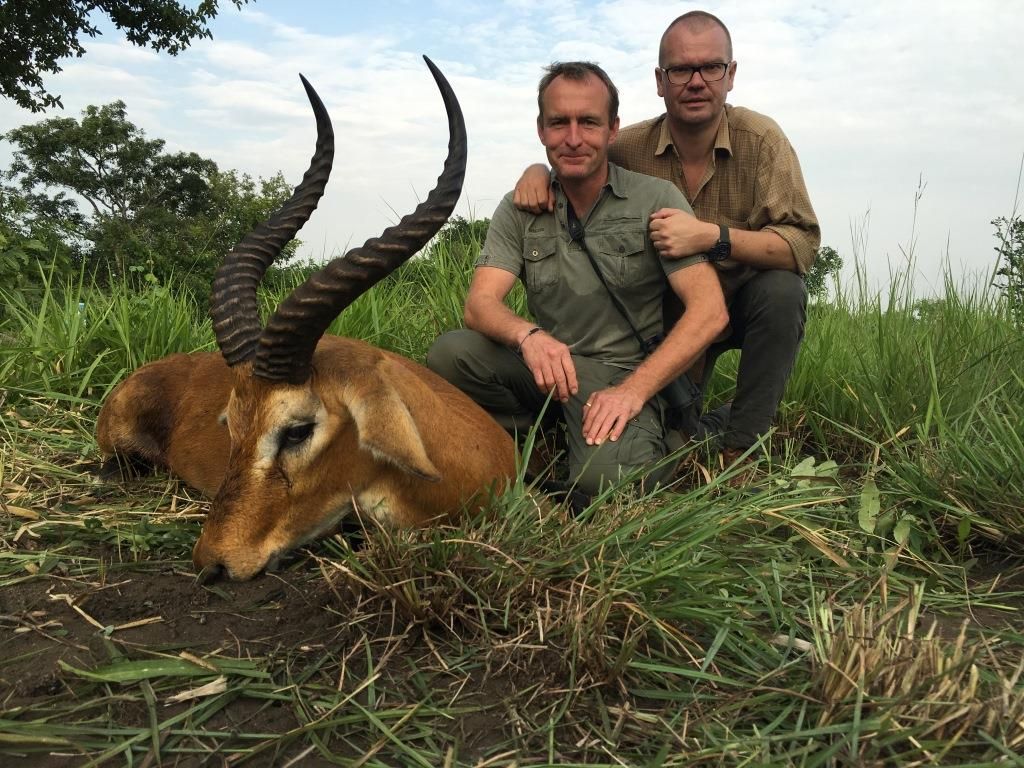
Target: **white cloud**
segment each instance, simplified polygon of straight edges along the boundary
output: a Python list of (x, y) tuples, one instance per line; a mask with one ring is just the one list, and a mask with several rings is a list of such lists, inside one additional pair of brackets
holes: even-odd
[[(315, 142), (313, 122), (296, 74), (302, 71), (318, 89), (332, 115), (339, 144), (334, 175), (324, 201), (302, 236), (316, 255), (374, 235), (421, 200), (437, 176), (446, 146), (444, 108), (418, 53), (429, 53), (450, 77), (464, 109), (469, 130), (470, 161), (460, 213), (487, 216), (527, 163), (544, 158), (534, 130), (536, 84), (543, 66), (558, 58), (598, 59), (620, 86), (624, 124), (661, 112), (653, 82), (658, 40), (667, 22), (686, 9), (654, 0), (613, 0), (552, 4), (530, 0), (478, 3), (439, 2), (402, 3), (392, 15), (335, 11), (335, 5), (311, 5), (302, 24), (280, 18), (273, 6), (246, 6), (240, 14), (225, 8), (214, 29), (216, 37), (172, 58), (104, 39), (47, 84), (63, 95), (68, 114), (77, 116), (83, 106), (124, 99), (131, 119), (174, 149), (193, 150), (243, 172), (265, 176), (280, 170), (297, 182)], [(940, 260), (947, 251), (954, 266), (980, 270), (992, 264), (992, 218), (1010, 213), (1024, 141), (1024, 70), (1017, 63), (1024, 18), (1013, 4), (982, 0), (971, 4), (909, 0), (899, 3), (729, 0), (705, 5), (730, 25), (740, 72), (730, 101), (765, 112), (778, 121), (798, 151), (827, 242), (850, 259), (850, 225), (870, 210), (869, 271), (885, 280), (888, 258), (909, 242), (919, 175), (927, 184), (917, 209), (917, 250), (923, 282), (938, 282)], [(0, 127), (40, 119), (0, 102)], [(0, 167), (7, 160), (0, 144)]]

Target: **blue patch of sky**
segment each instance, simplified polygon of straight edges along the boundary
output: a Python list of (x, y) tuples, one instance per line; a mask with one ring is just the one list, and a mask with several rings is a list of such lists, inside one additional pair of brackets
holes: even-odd
[[(500, 3), (396, 1), (380, 2), (339, 3), (322, 0), (298, 3), (291, 0), (260, 0), (243, 7), (247, 10), (264, 14), (275, 21), (313, 33), (331, 36), (365, 35), (369, 37), (393, 39), (402, 51), (414, 54), (426, 53), (436, 59), (457, 58), (468, 64), (481, 65), (495, 55), (491, 39), (476, 41), (471, 34), (475, 28), (500, 28), (524, 19), (522, 7)], [(256, 44), (269, 41), (270, 29), (261, 29), (229, 6), (224, 8), (213, 26), (214, 37), (237, 37)]]
[[(541, 66), (556, 58), (577, 57), (575, 50), (569, 55), (558, 47), (564, 45), (565, 37), (586, 39), (591, 26), (585, 20), (603, 4), (595, 2), (570, 2), (557, 8), (545, 7), (531, 0), (484, 1), (428, 0), (392, 0), (388, 2), (331, 2), (327, 0), (259, 0), (245, 4), (239, 12), (232, 3), (222, 0), (218, 14), (209, 24), (214, 41), (232, 41), (267, 50), (275, 40), (275, 24), (282, 24), (296, 28), (306, 34), (390, 41), (391, 45), (383, 51), (374, 46), (372, 61), (386, 62), (387, 49), (397, 56), (417, 56), (423, 53), (460, 71), (486, 79), (494, 78), (507, 82), (531, 82), (539, 76)], [(96, 40), (113, 44), (123, 37), (102, 12), (94, 12), (91, 18), (102, 34)], [(145, 66), (144, 73), (172, 78), (175, 59), (163, 55), (160, 61)], [(253, 14), (265, 16), (271, 23), (261, 23)], [(84, 39), (87, 54), (91, 40)], [(345, 58), (353, 57), (350, 48)], [(181, 56), (190, 57), (187, 49)]]

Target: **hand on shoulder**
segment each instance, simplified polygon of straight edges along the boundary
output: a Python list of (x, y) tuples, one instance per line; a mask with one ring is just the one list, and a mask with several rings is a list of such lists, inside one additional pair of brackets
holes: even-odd
[(513, 196), (513, 202), (516, 208), (537, 214), (554, 211), (554, 193), (551, 187), (549, 170), (543, 164), (533, 164), (526, 169), (516, 184)]

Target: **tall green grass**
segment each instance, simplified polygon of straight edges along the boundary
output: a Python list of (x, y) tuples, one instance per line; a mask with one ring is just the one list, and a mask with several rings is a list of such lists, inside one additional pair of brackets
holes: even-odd
[[(887, 292), (870, 293), (858, 265), (858, 281), (852, 288), (838, 286), (835, 300), (810, 305), (806, 336), (783, 403), (775, 445), (778, 452), (836, 459), (883, 484), (882, 504), (890, 504), (889, 483), (902, 499), (892, 514), (912, 521), (917, 529), (938, 525), (950, 540), (963, 541), (972, 529), (1015, 550), (1024, 537), (1024, 421), (1021, 417), (1024, 383), (1019, 366), (1024, 343), (1003, 300), (983, 286), (955, 285), (947, 275), (942, 296), (921, 302), (906, 272), (893, 274)], [(170, 286), (116, 284), (104, 290), (44, 268), (42, 296), (35, 303), (0, 286), (0, 303), (7, 305), (0, 329), (0, 374), (9, 393), (41, 393), (95, 403), (131, 370), (165, 354), (215, 348), (208, 320), (197, 312), (195, 298)], [(480, 242), (437, 242), (427, 256), (413, 259), (360, 298), (335, 320), (328, 332), (355, 337), (421, 361), (437, 335), (461, 324), (462, 305)], [(290, 270), (259, 295), (266, 315), (310, 270)], [(735, 372), (736, 355), (724, 358), (711, 385), (711, 401), (728, 397)], [(526, 311), (523, 293), (518, 288), (510, 298), (517, 311)]]
[[(321, 568), (288, 573), (302, 587), (326, 584), (345, 635), (337, 647), (275, 649), (263, 657), (234, 658), (234, 644), (207, 659), (208, 669), (177, 657), (186, 640), (146, 649), (106, 641), (110, 662), (64, 665), (61, 691), (0, 715), (0, 754), (30, 760), (65, 751), (84, 764), (229, 763), (281, 765), (298, 758), (344, 765), (687, 765), (849, 766), (1012, 763), (1024, 745), (1024, 698), (1019, 661), (1024, 638), (1010, 630), (941, 633), (921, 618), (981, 609), (1012, 613), (1008, 597), (964, 585), (977, 554), (1004, 555), (1021, 551), (1024, 451), (1021, 346), (1004, 305), (987, 291), (945, 285), (945, 296), (923, 306), (900, 276), (884, 297), (860, 289), (810, 308), (806, 337), (771, 446), (744, 487), (731, 483), (739, 470), (700, 466), (708, 481), (641, 493), (624, 485), (573, 518), (528, 490), (521, 479), (484, 515), (451, 528), (400, 532), (374, 531), (360, 552), (333, 538), (312, 556)], [(0, 473), (8, 514), (0, 560), (0, 588), (9, 589), (46, 574), (100, 584), (155, 562), (182, 569), (203, 508), (157, 477), (118, 503), (124, 490), (96, 484), (78, 465), (96, 452), (90, 431), (103, 396), (134, 367), (167, 354), (214, 348), (210, 327), (193, 298), (170, 285), (97, 287), (44, 269), (44, 291), (34, 303), (0, 289), (0, 369), (4, 390), (0, 421)], [(467, 247), (435, 247), (430, 258), (416, 258), (355, 302), (330, 328), (421, 360), (437, 334), (459, 325), (477, 242)], [(213, 725), (239, 701), (256, 710), (284, 707), (299, 725), (279, 734)], [(160, 701), (221, 676), (224, 689), (171, 710)], [(484, 724), (503, 739), (485, 747), (469, 745), (451, 732)], [(268, 313), (303, 274), (293, 271), (259, 294)], [(728, 397), (734, 357), (716, 371), (712, 397)], [(503, 684), (466, 701), (461, 691), (495, 679)], [(23, 520), (31, 520), (31, 549), (15, 542)]]
[(813, 442), (822, 452), (865, 463), (866, 472), (891, 484), (890, 505), (899, 498), (899, 514), (921, 526), (937, 525), (962, 543), (971, 530), (1001, 541), (1015, 551), (1022, 551), (1024, 480), (1024, 420), (1020, 404), (1024, 399), (1024, 385), (1020, 365), (1024, 343), (1004, 299), (982, 284), (954, 284), (947, 274), (942, 295), (925, 301), (914, 297), (912, 283), (901, 273), (892, 278), (886, 297), (868, 293), (861, 282), (854, 297), (842, 290), (832, 303), (811, 307), (807, 337), (786, 396), (792, 410), (813, 435)]
[(4, 309), (0, 323), (0, 376), (9, 390), (83, 399), (90, 389), (97, 399), (136, 367), (174, 352), (191, 352), (211, 346), (209, 324), (195, 312), (191, 295), (178, 293), (165, 286), (146, 286), (140, 290), (126, 281), (102, 290), (86, 282), (80, 274), (67, 276), (40, 265), (42, 287), (38, 299), (0, 289), (0, 304)]

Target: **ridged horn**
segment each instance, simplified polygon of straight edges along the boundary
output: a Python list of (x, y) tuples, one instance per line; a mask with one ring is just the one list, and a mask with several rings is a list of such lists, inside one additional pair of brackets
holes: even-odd
[(464, 119), (458, 101), (447, 80), (429, 58), (424, 56), (443, 98), (447, 113), (450, 133), (448, 155), (435, 187), (415, 210), (376, 238), (334, 260), (312, 275), (283, 301), (269, 320), (260, 338), (254, 361), (253, 374), (266, 380), (302, 384), (310, 378), (313, 353), (318, 342), (334, 318), (364, 292), (407, 260), (428, 242), (447, 221), (459, 197), (465, 172), (467, 151)]
[(262, 331), (257, 298), (257, 287), (271, 264), (309, 218), (322, 196), (331, 170), (334, 154), (334, 134), (329, 116), (319, 96), (303, 75), (299, 74), (316, 118), (317, 132), (316, 148), (304, 177), (291, 196), (266, 222), (260, 224), (229, 252), (218, 269), (213, 282), (210, 303), (210, 312), (217, 343), (228, 365), (234, 366), (253, 357)]

